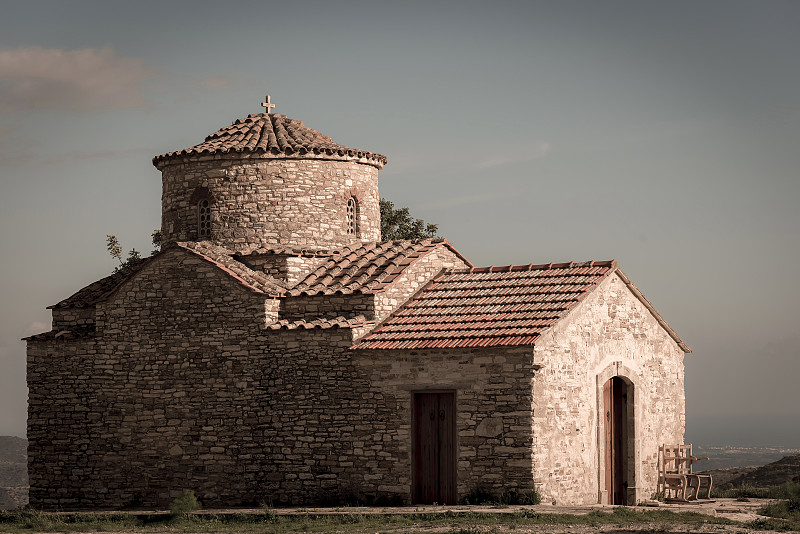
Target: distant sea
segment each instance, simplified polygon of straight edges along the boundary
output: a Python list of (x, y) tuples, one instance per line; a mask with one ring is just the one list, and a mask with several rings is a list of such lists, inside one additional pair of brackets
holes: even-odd
[(800, 454), (800, 414), (783, 415), (779, 414), (737, 414), (692, 416), (688, 413), (686, 425), (685, 443), (693, 443), (695, 456), (707, 456), (711, 460), (698, 462), (694, 469), (703, 470), (729, 467), (758, 466), (774, 462), (786, 456)]
[(762, 466), (776, 461), (786, 456), (796, 455), (800, 454), (800, 448), (766, 447), (740, 447), (713, 445), (709, 446), (698, 443), (693, 443), (693, 456), (706, 457), (710, 459), (697, 462), (694, 466), (694, 470), (699, 471), (731, 467)]

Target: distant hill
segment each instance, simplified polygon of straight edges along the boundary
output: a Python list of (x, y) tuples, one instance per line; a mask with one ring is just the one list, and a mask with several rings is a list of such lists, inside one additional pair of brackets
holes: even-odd
[(27, 439), (10, 436), (0, 436), (0, 510), (17, 508), (27, 504), (28, 496), (27, 450)]
[(15, 462), (25, 462), (27, 459), (27, 441), (26, 439), (14, 436), (0, 436), (0, 461)]
[(722, 490), (747, 486), (761, 488), (781, 485), (789, 481), (800, 482), (800, 454), (783, 457), (777, 461), (758, 467), (737, 467), (717, 469), (706, 471), (714, 476), (714, 486)]
[(716, 470), (722, 468), (761, 466), (777, 461), (786, 456), (800, 454), (800, 448), (792, 447), (756, 447), (724, 446), (711, 446), (694, 443), (693, 452), (695, 456), (710, 458), (694, 465), (695, 470)]

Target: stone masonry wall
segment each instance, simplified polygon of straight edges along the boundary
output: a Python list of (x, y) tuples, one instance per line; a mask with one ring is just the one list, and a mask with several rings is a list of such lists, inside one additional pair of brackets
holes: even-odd
[(287, 258), (286, 265), (286, 282), (291, 286), (295, 285), (305, 279), (310, 273), (330, 259), (324, 256), (293, 256)]
[(459, 501), (477, 489), (498, 495), (513, 489), (525, 491), (533, 488), (531, 447), (532, 441), (530, 420), (532, 367), (532, 350), (488, 349), (421, 351), (360, 351), (355, 355), (357, 366), (368, 380), (370, 390), (362, 395), (365, 405), (375, 411), (371, 414), (372, 422), (366, 420), (358, 444), (359, 449), (379, 452), (378, 460), (369, 465), (367, 479), (382, 492), (402, 495), (406, 502), (411, 498), (412, 475), (411, 456), (413, 394), (429, 390), (454, 390), (456, 395), (458, 458), (457, 484)]
[(617, 275), (613, 274), (535, 344), (535, 362), (543, 366), (536, 376), (533, 395), (534, 477), (547, 502), (553, 499), (560, 504), (593, 504), (603, 498), (602, 470), (604, 466), (604, 442), (598, 410), (602, 411), (602, 386), (607, 379), (618, 374), (633, 383), (635, 434), (629, 437), (629, 451), (636, 454), (631, 464), (636, 466), (634, 473), (629, 473), (629, 505), (650, 497), (656, 490), (658, 445), (665, 443), (683, 443), (685, 413), (683, 352)]
[[(168, 165), (162, 169), (162, 220), (163, 242), (200, 240), (198, 233), (197, 204), (201, 198), (210, 197), (212, 202), (211, 227), (211, 241), (233, 250), (243, 250), (258, 246), (268, 247), (277, 245), (303, 247), (340, 246), (360, 242), (378, 241), (380, 237), (380, 220), (378, 190), (378, 171), (375, 167), (357, 162), (228, 155), (212, 158), (185, 159)], [(349, 196), (356, 196), (359, 206), (359, 235), (347, 235), (346, 206)]]
[(53, 330), (57, 330), (61, 328), (66, 328), (70, 326), (93, 324), (95, 321), (95, 315), (96, 311), (94, 306), (89, 307), (75, 308), (52, 308), (52, 326)]
[(351, 331), (347, 329), (277, 331), (269, 340), (269, 349), (265, 357), (270, 369), (261, 386), (271, 399), (270, 409), (264, 413), (265, 438), (260, 444), (269, 461), (264, 463), (259, 479), (262, 490), (270, 496), (269, 501), (285, 504), (317, 503), (338, 504), (351, 498), (370, 499), (388, 496), (371, 477), (377, 472), (387, 472), (394, 468), (375, 433), (387, 431), (386, 423), (377, 417), (384, 403), (381, 394), (370, 389), (367, 376), (354, 364), (352, 354), (348, 347), (352, 345)]
[[(396, 430), (405, 423), (408, 391), (395, 392), (399, 386), (380, 382), (387, 379), (379, 365), (391, 365), (390, 360), (374, 361), (376, 354), (353, 356), (353, 333), (350, 329), (270, 330), (264, 327), (277, 318), (278, 301), (252, 292), (211, 264), (183, 249), (168, 249), (125, 282), (109, 299), (97, 305), (97, 335), (85, 339), (30, 340), (28, 356), (31, 504), (40, 508), (165, 506), (185, 489), (193, 489), (207, 507), (267, 503), (334, 503), (355, 495), (363, 499), (410, 498), (410, 475), (405, 466), (409, 445)], [(513, 362), (498, 354), (469, 364), (465, 375), (475, 382), (459, 386), (460, 431), (464, 432), (461, 451), (463, 461), (485, 449), (499, 454), (512, 443), (530, 442), (530, 426), (519, 426), (517, 404), (531, 405), (522, 392), (501, 400), (502, 406), (494, 408), (496, 392), (516, 389), (518, 376), (527, 376), (530, 357), (514, 356)], [(433, 356), (406, 355), (407, 383), (426, 384), (463, 374), (459, 364), (464, 354), (451, 355), (438, 367)], [(530, 467), (522, 445), (513, 445), (508, 461), (490, 458), (473, 475), (462, 477), (463, 491), (481, 482), (498, 489), (501, 471), (520, 461)], [(407, 294), (441, 268), (420, 260), (419, 271), (408, 280)], [(475, 405), (480, 421), (468, 415)]]
[(371, 294), (336, 294), (332, 295), (323, 295), (288, 297), (281, 301), (281, 319), (296, 320), (301, 319), (312, 320), (316, 318), (333, 318), (339, 316), (351, 317), (362, 314), (369, 320), (373, 319), (375, 311), (375, 296)]
[(297, 284), (315, 269), (327, 261), (330, 256), (295, 256), (283, 254), (252, 254), (241, 256), (237, 256), (237, 260), (254, 270), (263, 272), (279, 280), (285, 281), (290, 286)]
[[(104, 434), (103, 415), (96, 389), (112, 382), (110, 374), (105, 374), (106, 369), (96, 369), (97, 347), (94, 339), (57, 340), (29, 342), (27, 357), (27, 379), (29, 387), (27, 435), (29, 442), (28, 455), (29, 495), (31, 507), (40, 508), (53, 508), (62, 504), (75, 506), (89, 495), (91, 500), (85, 505), (92, 505), (95, 492), (104, 490), (93, 486), (88, 477), (92, 475), (93, 452), (100, 446), (100, 436)], [(121, 476), (128, 471), (123, 465)]]
[(263, 358), (265, 340), (261, 335), (266, 317), (265, 296), (253, 293), (205, 261), (183, 250), (166, 251), (127, 281), (109, 300), (98, 305), (97, 337), (80, 340), (30, 341), (28, 357), (29, 407), (28, 434), (30, 442), (29, 472), (31, 505), (38, 507), (117, 507), (131, 505), (166, 505), (184, 489), (194, 489), (209, 503), (236, 503), (254, 495), (256, 472), (251, 466), (263, 464), (264, 418), (269, 413), (268, 400), (261, 386), (267, 366)]

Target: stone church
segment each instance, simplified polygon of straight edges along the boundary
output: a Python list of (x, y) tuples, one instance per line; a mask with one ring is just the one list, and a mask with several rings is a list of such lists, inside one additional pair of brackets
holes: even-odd
[(381, 242), (378, 173), (388, 160), (380, 154), (349, 148), (293, 119), (270, 112), (269, 98), (266, 112), (236, 120), (193, 147), (157, 156), (152, 161), (162, 175), (162, 249), (129, 272), (109, 275), (52, 306), (52, 331), (28, 337), (30, 504), (39, 509), (62, 509), (166, 505), (185, 489), (192, 489), (206, 506), (333, 503), (342, 501), (456, 504), (478, 493), (528, 495), (534, 488), (547, 502), (635, 504), (656, 490), (658, 445), (684, 441), (684, 354), (691, 351), (613, 260), (476, 267), (446, 240)]

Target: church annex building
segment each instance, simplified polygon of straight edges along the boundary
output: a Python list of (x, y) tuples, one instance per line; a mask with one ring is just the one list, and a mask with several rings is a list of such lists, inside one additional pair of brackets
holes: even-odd
[(34, 508), (59, 509), (165, 505), (190, 488), (207, 507), (261, 504), (307, 504), (344, 501), (454, 504), (479, 491), (496, 495), (537, 490), (547, 502), (634, 504), (656, 492), (658, 444), (684, 442), (684, 355), (690, 350), (614, 261), (551, 263), (498, 267), (476, 267), (446, 240), (380, 242), (378, 172), (388, 162), (383, 155), (345, 147), (294, 119), (267, 112), (237, 120), (194, 147), (157, 156), (152, 162), (162, 174), (162, 249), (131, 272), (105, 277), (52, 306), (52, 331), (28, 337), (30, 503)]

